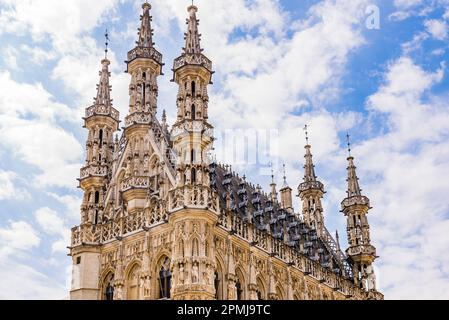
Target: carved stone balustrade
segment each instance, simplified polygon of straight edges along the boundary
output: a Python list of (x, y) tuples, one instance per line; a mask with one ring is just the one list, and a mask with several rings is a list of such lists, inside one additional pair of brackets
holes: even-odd
[(208, 209), (218, 214), (219, 206), (219, 200), (217, 194), (210, 189), (211, 188), (204, 186), (198, 185), (196, 186), (186, 186), (178, 187), (174, 189), (169, 192), (169, 211), (172, 212), (185, 208), (200, 209)]
[(137, 124), (150, 124), (152, 121), (152, 115), (149, 113), (140, 112), (136, 112), (129, 115), (125, 118), (125, 127), (127, 128), (132, 125)]
[(108, 173), (108, 167), (106, 166), (89, 165), (80, 169), (80, 179), (84, 179), (90, 177), (106, 177)]
[(114, 108), (110, 106), (102, 105), (94, 105), (86, 109), (85, 118), (86, 119), (97, 115), (108, 116), (112, 117), (115, 121), (120, 121), (119, 115), (119, 111), (118, 111)]
[(176, 70), (184, 66), (189, 65), (195, 65), (202, 66), (207, 69), (207, 70), (212, 71), (212, 62), (207, 57), (202, 54), (196, 53), (189, 53), (183, 55), (179, 57), (174, 60), (174, 68), (172, 69)]

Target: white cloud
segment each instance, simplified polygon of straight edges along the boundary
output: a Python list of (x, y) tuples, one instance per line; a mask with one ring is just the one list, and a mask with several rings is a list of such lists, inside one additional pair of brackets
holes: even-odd
[(63, 253), (67, 253), (67, 246), (70, 241), (70, 230), (65, 224), (63, 219), (59, 216), (57, 212), (47, 207), (44, 207), (37, 210), (35, 214), (36, 221), (43, 231), (49, 235), (56, 236), (59, 238), (52, 244), (52, 252), (54, 253), (58, 252)]
[(12, 46), (7, 46), (3, 48), (2, 52), (3, 60), (5, 64), (5, 68), (6, 67), (11, 70), (17, 71), (21, 70), (18, 64), (18, 55), (19, 53), (17, 49)]
[(22, 221), (9, 221), (9, 227), (0, 228), (0, 255), (1, 259), (0, 260), (5, 259), (11, 254), (19, 253), (15, 251), (27, 251), (33, 248), (38, 246), (40, 243), (40, 239), (36, 232), (30, 224), (26, 222)]
[[(447, 258), (436, 253), (447, 251), (449, 247), (442, 239), (442, 235), (449, 232), (449, 220), (447, 216), (449, 208), (446, 198), (446, 192), (449, 188), (448, 179), (441, 179), (449, 169), (449, 144), (446, 138), (449, 131), (449, 111), (446, 99), (434, 96), (428, 91), (443, 79), (444, 68), (433, 72), (425, 70), (407, 57), (402, 57), (391, 63), (386, 73), (384, 84), (368, 99), (367, 104), (370, 109), (387, 115), (386, 120), (388, 133), (366, 141), (355, 148), (360, 165), (359, 177), (373, 177), (370, 182), (362, 183), (366, 193), (373, 201), (373, 209), (370, 215), (373, 237), (376, 241), (381, 258), (378, 262), (382, 287), (388, 289), (388, 298), (407, 299), (428, 298), (447, 299), (449, 290), (446, 271), (443, 266), (447, 264)], [(438, 247), (432, 248), (433, 242)]]
[(448, 32), (448, 26), (445, 21), (441, 20), (432, 19), (430, 20), (426, 20), (424, 24), (427, 30), (435, 39), (440, 40), (444, 40), (447, 38)]
[(75, 179), (79, 173), (79, 169), (81, 165), (80, 157), (82, 154), (82, 150), (81, 146), (74, 136), (58, 126), (41, 121), (24, 120), (6, 116), (0, 116), (0, 133), (2, 137), (1, 144), (9, 149), (15, 157), (28, 164), (37, 168), (41, 172), (33, 179), (36, 186), (50, 186), (75, 187), (76, 183)]
[(20, 179), (16, 173), (9, 171), (4, 171), (0, 169), (0, 200), (8, 200), (12, 199), (17, 200), (21, 200), (30, 198), (30, 195), (26, 189), (21, 188), (17, 187), (15, 182)]
[(5, 300), (54, 300), (63, 300), (67, 295), (67, 288), (52, 277), (50, 277), (37, 270), (29, 265), (12, 260), (6, 259), (0, 259), (0, 277), (3, 281), (0, 281), (0, 299)]
[(26, 53), (26, 56), (31, 56), (31, 61), (37, 65), (41, 65), (45, 62), (49, 61), (54, 60), (56, 56), (54, 52), (47, 50), (45, 50), (38, 46), (32, 47), (29, 46), (24, 44), (20, 47), (22, 52)]

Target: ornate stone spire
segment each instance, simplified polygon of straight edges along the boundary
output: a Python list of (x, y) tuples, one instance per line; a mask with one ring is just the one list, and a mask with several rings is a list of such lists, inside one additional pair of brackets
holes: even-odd
[(185, 47), (183, 49), (185, 54), (198, 54), (203, 51), (200, 46), (201, 34), (199, 34), (198, 29), (199, 21), (196, 17), (196, 13), (198, 10), (197, 6), (192, 5), (188, 7), (189, 17), (186, 23), (188, 27), (187, 33), (185, 33), (185, 37), (186, 43)]
[(311, 145), (309, 144), (308, 131), (308, 127), (307, 125), (304, 127), (306, 139), (305, 152), (305, 157), (304, 174), (303, 183), (300, 184), (299, 188), (299, 192), (301, 192), (310, 189), (318, 189), (324, 192), (324, 188), (323, 184), (319, 181), (317, 179), (314, 168), (315, 168), (313, 161), (313, 157), (311, 151)]
[(143, 10), (143, 14), (141, 16), (141, 27), (138, 29), (139, 33), (138, 32), (139, 37), (137, 43), (136, 41), (137, 46), (146, 48), (150, 48), (154, 45), (152, 37), (153, 37), (153, 31), (154, 31), (151, 27), (152, 18), (150, 14), (151, 5), (147, 2), (142, 5)]
[(103, 106), (108, 107), (112, 107), (112, 100), (110, 95), (111, 89), (109, 80), (111, 75), (108, 68), (111, 62), (106, 58), (101, 61), (102, 69), (99, 74), (100, 78), (99, 84), (97, 86), (97, 95), (94, 100), (94, 104)]
[(156, 64), (151, 68), (159, 74), (162, 74), (162, 69), (163, 65), (162, 58), (162, 54), (154, 48), (153, 35), (153, 30), (151, 26), (152, 17), (150, 14), (151, 5), (146, 2), (142, 5), (143, 12), (141, 16), (140, 15), (141, 25), (138, 29), (138, 37), (135, 48), (129, 51), (127, 57), (128, 72), (132, 74), (135, 68), (132, 64), (134, 60), (139, 59), (149, 59)]
[(312, 161), (311, 146), (306, 144), (305, 148), (306, 152), (305, 153), (305, 161), (304, 170), (305, 168), (304, 175), (304, 180), (305, 182), (309, 182), (316, 181), (316, 176), (315, 174), (313, 160)]
[(356, 196), (360, 196), (361, 194), (361, 190), (358, 182), (358, 178), (356, 174), (356, 167), (353, 162), (354, 158), (351, 156), (347, 158), (349, 165), (347, 169), (348, 171), (348, 176), (347, 180), (348, 184), (348, 188), (347, 193), (348, 197)]
[(351, 147), (349, 134), (347, 134), (348, 148), (348, 153), (349, 155), (347, 159), (349, 163), (349, 165), (347, 169), (348, 173), (348, 179), (347, 177), (348, 187), (347, 194), (348, 198), (354, 196), (360, 196), (361, 194), (361, 190), (358, 181), (359, 180), (356, 173), (356, 167), (354, 164), (354, 158), (351, 154)]

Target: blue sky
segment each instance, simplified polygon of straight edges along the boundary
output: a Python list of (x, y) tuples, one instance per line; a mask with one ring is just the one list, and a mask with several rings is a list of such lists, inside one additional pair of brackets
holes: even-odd
[[(397, 0), (393, 1), (339, 0), (308, 1), (244, 0), (214, 1), (196, 0), (205, 53), (214, 63), (214, 84), (210, 90), (210, 120), (216, 128), (219, 139), (216, 145), (218, 159), (224, 162), (232, 149), (221, 140), (223, 130), (275, 130), (274, 148), (264, 163), (247, 165), (230, 162), (238, 172), (245, 173), (251, 181), (262, 184), (268, 191), (267, 161), (274, 161), (277, 184), (282, 184), (281, 163), (286, 163), (289, 183), (294, 189), (301, 182), (304, 136), (301, 129), (307, 122), (318, 176), (326, 184), (325, 219), (329, 230), (338, 230), (345, 244), (345, 221), (338, 207), (345, 194), (346, 157), (345, 132), (351, 131), (354, 155), (363, 192), (371, 199), (373, 207), (369, 214), (373, 244), (379, 249), (376, 270), (380, 288), (388, 298), (449, 298), (449, 258), (443, 254), (449, 250), (449, 204), (447, 200), (449, 163), (448, 48), (449, 0)], [(133, 47), (139, 23), (140, 2), (126, 0), (76, 1), (0, 0), (0, 279), (0, 298), (37, 298), (62, 299), (67, 296), (71, 260), (66, 256), (70, 227), (79, 223), (80, 192), (76, 179), (84, 158), (85, 131), (81, 119), (84, 109), (92, 103), (103, 51), (105, 28), (110, 30), (110, 53), (114, 104), (123, 118), (127, 111), (128, 75), (124, 73), (126, 52)], [(165, 108), (171, 124), (175, 116), (176, 85), (170, 82), (172, 61), (181, 53), (188, 0), (154, 0), (152, 12), (156, 46), (164, 56), (164, 76), (159, 78), (159, 116)], [(380, 28), (368, 29), (366, 9), (374, 5), (379, 9)]]

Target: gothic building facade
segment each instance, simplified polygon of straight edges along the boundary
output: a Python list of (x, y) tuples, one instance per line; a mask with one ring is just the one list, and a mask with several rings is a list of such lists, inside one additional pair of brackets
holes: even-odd
[(302, 203), (302, 212), (295, 211), (292, 204), (293, 192), (285, 180), (278, 194), (274, 181), (269, 194), (232, 172), (230, 168), (210, 160), (214, 141), (213, 129), (208, 116), (208, 89), (213, 75), (212, 62), (203, 54), (198, 30), (197, 7), (189, 6), (184, 48), (180, 56), (174, 60), (173, 80), (179, 89), (176, 99), (177, 119), (170, 129), (164, 112), (161, 123), (157, 118), (158, 76), (162, 74), (162, 56), (154, 46), (149, 3), (144, 3), (136, 47), (128, 53), (127, 70), (131, 78), (129, 88), (129, 111), (125, 118), (120, 139), (116, 132), (120, 130), (119, 112), (112, 106), (109, 65), (109, 60), (104, 58), (94, 105), (86, 109), (85, 127), (88, 131), (86, 161), (80, 173), (79, 183), (84, 195), (81, 207), (81, 224), (72, 229), (70, 252), (73, 264), (71, 299), (123, 300), (128, 299), (223, 299), (236, 300), (279, 299), (383, 299), (383, 295), (377, 291), (372, 263), (376, 258), (376, 249), (371, 245), (367, 215), (370, 206), (369, 199), (361, 194), (353, 158), (349, 156), (347, 197), (342, 201), (342, 212), (347, 218), (348, 249), (343, 253), (337, 240), (326, 230), (321, 202), (325, 188), (315, 175), (310, 144), (305, 147), (304, 181), (299, 184), (297, 191)]

